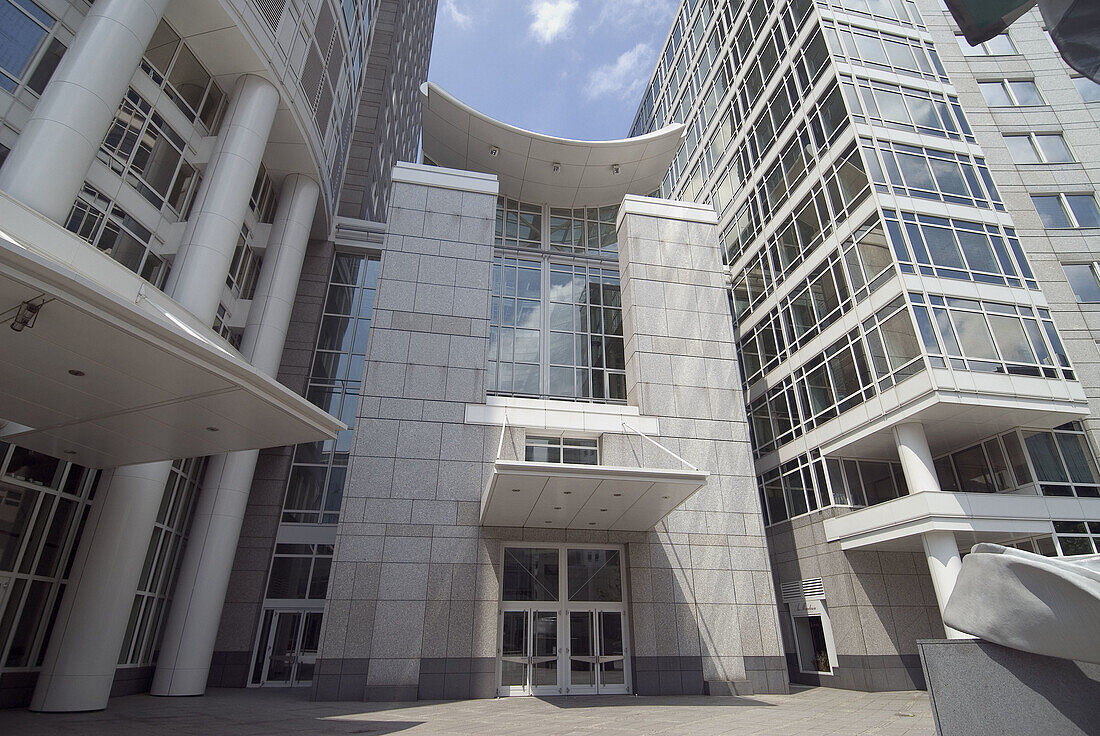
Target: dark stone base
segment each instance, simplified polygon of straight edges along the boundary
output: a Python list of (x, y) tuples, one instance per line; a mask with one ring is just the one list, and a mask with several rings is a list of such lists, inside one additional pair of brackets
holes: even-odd
[(0, 674), (0, 708), (19, 708), (29, 706), (39, 674), (37, 671), (7, 672)]
[(838, 655), (838, 664), (832, 674), (808, 674), (800, 671), (797, 655), (788, 653), (786, 657), (787, 668), (791, 682), (805, 685), (874, 692), (917, 690), (927, 689), (919, 655), (862, 655), (858, 656)]
[[(419, 676), (417, 686), (367, 687), (368, 659), (319, 660), (310, 699), (321, 701), (388, 701), (443, 700), (493, 698), (497, 695), (497, 662), (495, 657), (476, 658), (425, 658), (420, 660)], [(783, 657), (745, 657), (747, 679), (733, 682), (704, 681), (701, 657), (632, 657), (633, 691), (639, 695), (749, 695), (763, 693), (789, 693), (789, 684)]]
[[(39, 671), (23, 671), (0, 673), (0, 709), (11, 708), (24, 708), (29, 707), (39, 675)], [(111, 698), (122, 696), (149, 692), (156, 667), (150, 666), (140, 667), (120, 667), (116, 669), (110, 694)]]
[(1021, 736), (1033, 734), (1058, 734), (1064, 736), (1100, 736), (1100, 665), (1037, 655), (975, 639), (954, 640), (919, 640), (918, 647), (928, 684), (934, 719), (940, 736)]
[(678, 657), (668, 656), (632, 656), (633, 691), (638, 695), (704, 695), (704, 683), (701, 657), (693, 656)]
[(744, 656), (747, 679), (752, 683), (753, 689), (751, 694), (788, 694), (790, 690), (790, 681), (786, 659), (782, 656)]
[(494, 698), (497, 694), (496, 685), (496, 659), (489, 657), (484, 658), (429, 658), (421, 659), (418, 693), (418, 699), (425, 700)]
[(111, 691), (109, 697), (116, 697), (149, 692), (155, 670), (155, 666), (145, 666), (143, 667), (128, 667), (116, 669)]
[(360, 701), (399, 702), (403, 701), (490, 698), (496, 697), (496, 658), (426, 658), (421, 659), (417, 685), (367, 686), (369, 659), (319, 660), (310, 699), (321, 701)]
[(247, 686), (252, 657), (251, 652), (243, 651), (215, 651), (212, 656), (207, 683), (207, 687), (217, 687), (242, 688)]

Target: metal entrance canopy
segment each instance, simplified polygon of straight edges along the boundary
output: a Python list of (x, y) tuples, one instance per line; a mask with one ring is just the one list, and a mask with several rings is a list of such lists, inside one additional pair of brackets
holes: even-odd
[[(2, 439), (90, 467), (109, 467), (330, 439), (345, 425), (256, 368), (184, 308), (113, 259), (45, 217), (0, 192), (0, 423)], [(18, 331), (8, 328), (24, 303), (38, 306), (32, 325)]]

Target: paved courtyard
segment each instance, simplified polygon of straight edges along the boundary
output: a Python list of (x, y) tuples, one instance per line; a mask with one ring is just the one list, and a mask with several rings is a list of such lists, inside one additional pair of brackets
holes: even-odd
[(806, 687), (790, 695), (764, 695), (749, 697), (655, 697), (605, 696), (544, 699), (524, 698), (396, 704), (309, 702), (307, 691), (216, 689), (198, 698), (161, 698), (139, 695), (113, 699), (107, 711), (78, 714), (36, 714), (24, 710), (0, 711), (0, 734), (32, 736), (61, 734), (75, 736), (131, 736), (193, 734), (199, 736), (309, 734), (431, 735), (443, 734), (487, 736), (525, 734), (532, 736), (601, 734), (615, 736), (635, 736), (641, 734), (687, 734), (699, 736), (766, 734), (832, 736), (874, 735), (879, 736), (932, 736), (934, 732), (928, 696), (923, 692), (868, 693)]

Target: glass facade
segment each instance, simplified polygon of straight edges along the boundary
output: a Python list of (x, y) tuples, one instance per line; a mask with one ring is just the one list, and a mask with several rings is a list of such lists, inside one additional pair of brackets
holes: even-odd
[(284, 523), (335, 524), (338, 520), (365, 363), (370, 324), (380, 263), (377, 257), (364, 254), (337, 252), (333, 261), (306, 396), (310, 401), (341, 420), (349, 428), (338, 433), (337, 439), (301, 444), (295, 447), (281, 518)]
[(616, 206), (568, 210), (498, 198), (495, 235), (497, 251), (492, 270), (488, 390), (494, 394), (623, 403), (627, 399), (621, 297), (617, 263)]
[[(685, 123), (689, 132), (659, 191), (662, 196), (710, 203), (718, 214), (722, 246), (732, 282), (731, 301), (754, 455), (765, 472), (758, 478), (769, 524), (831, 505), (869, 505), (908, 493), (896, 463), (822, 457), (817, 448), (795, 453), (788, 444), (824, 427), (828, 437), (844, 432), (843, 415), (914, 376), (935, 369), (1073, 381), (1076, 375), (997, 186), (933, 39), (910, 0), (752, 2), (688, 1), (680, 6), (669, 41), (641, 103), (631, 134), (648, 133), (672, 121)], [(1046, 227), (1092, 227), (1097, 206), (1091, 192), (1033, 196)], [(1066, 163), (1074, 159), (1060, 133), (1042, 132), (1007, 140), (1018, 162)], [(1034, 81), (1025, 77), (978, 81), (993, 106), (1029, 106), (1046, 104)], [(1066, 265), (1080, 301), (1100, 300), (1093, 264)], [(1007, 35), (992, 40), (970, 55), (1015, 55), (1015, 46)], [(995, 297), (974, 299), (974, 285), (1002, 286)], [(1049, 460), (1051, 478), (1069, 478), (1069, 466)]]
[(0, 441), (0, 670), (34, 668), (41, 665), (71, 569), (76, 549), (100, 476), (100, 472)]

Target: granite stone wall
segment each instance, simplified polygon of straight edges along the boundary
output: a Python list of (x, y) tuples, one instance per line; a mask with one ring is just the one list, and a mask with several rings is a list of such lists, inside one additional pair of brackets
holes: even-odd
[[(742, 405), (733, 385), (737, 370), (713, 224), (660, 223), (627, 218), (620, 236), (629, 403), (660, 420), (659, 443), (712, 475), (707, 486), (649, 533), (490, 527), (479, 525), (481, 500), (500, 446), (502, 459), (522, 459), (527, 429), (512, 423), (504, 432), (497, 426), (465, 424), (466, 404), (485, 403), (494, 199), (483, 176), (423, 167), (396, 168), (357, 430), (341, 516), (313, 695), (317, 699), (388, 700), (494, 696), (503, 543), (604, 543), (624, 545), (634, 691), (647, 694), (786, 692), (788, 684)], [(680, 461), (626, 428), (601, 437), (603, 464), (678, 469)]]
[[(628, 402), (660, 420), (660, 443), (693, 465), (711, 473), (708, 483), (639, 542), (628, 544), (634, 650), (640, 692), (655, 670), (659, 681), (679, 679), (685, 693), (698, 687), (713, 694), (787, 691), (788, 683), (742, 395), (729, 306), (712, 208), (628, 196), (619, 215), (619, 242), (628, 393)], [(605, 463), (634, 465), (626, 459), (640, 450), (642, 463), (662, 467), (680, 467), (673, 458), (633, 436), (605, 436)], [(698, 659), (702, 682), (681, 667)], [(671, 668), (671, 657), (679, 657), (680, 669)]]
[(841, 551), (839, 543), (826, 542), (823, 522), (845, 511), (831, 507), (818, 512), (775, 524), (767, 528), (770, 553), (778, 584), (816, 578), (822, 579), (838, 662), (833, 674), (808, 674), (800, 671), (787, 603), (780, 603), (780, 615), (791, 680), (798, 683), (870, 691), (923, 689), (925, 685), (916, 641), (941, 637), (945, 634), (924, 552), (859, 550)]
[[(483, 175), (469, 175), (470, 190), (463, 190), (463, 175), (454, 173), (448, 186), (430, 186), (401, 180), (399, 166), (392, 192), (356, 434), (342, 508), (314, 688), (317, 699), (406, 700), (418, 698), (422, 684), (433, 698), (442, 690), (474, 697), (495, 695), (495, 676), (474, 658), (494, 657), (500, 546), (479, 538), (480, 497), (486, 478), (487, 427), (464, 425), (465, 403), (484, 402), (488, 344), (489, 290), (496, 183)], [(447, 674), (466, 676), (462, 685), (447, 684)]]

